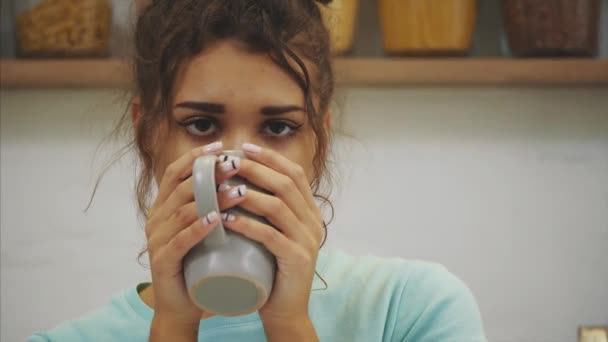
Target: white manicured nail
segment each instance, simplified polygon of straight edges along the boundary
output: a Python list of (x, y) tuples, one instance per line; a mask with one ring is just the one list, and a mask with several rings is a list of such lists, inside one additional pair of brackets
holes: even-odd
[(223, 183), (219, 184), (218, 183), (216, 191), (221, 193), (222, 192), (226, 192), (230, 190), (232, 188), (228, 185)]
[(236, 217), (234, 215), (226, 213), (224, 213), (220, 216), (222, 216), (222, 220), (225, 221), (235, 221)]
[(202, 218), (203, 222), (205, 225), (209, 225), (213, 223), (219, 219), (218, 213), (216, 211), (212, 211), (204, 217)]
[(229, 172), (238, 169), (240, 166), (240, 159), (238, 158), (229, 158), (228, 160), (221, 163), (220, 165), (220, 169), (224, 172)]
[(235, 188), (232, 189), (228, 195), (228, 198), (233, 199), (237, 198), (242, 197), (245, 195), (246, 189), (246, 185), (242, 184), (244, 185), (240, 185)]
[(211, 153), (216, 152), (222, 149), (223, 145), (221, 141), (218, 141), (207, 145), (203, 147), (203, 151), (206, 153)]
[(261, 152), (262, 148), (259, 146), (254, 144), (248, 143), (246, 143), (242, 145), (243, 150), (253, 153), (257, 153)]
[(231, 157), (227, 155), (222, 154), (218, 157), (218, 161), (221, 162), (225, 162), (235, 157)]

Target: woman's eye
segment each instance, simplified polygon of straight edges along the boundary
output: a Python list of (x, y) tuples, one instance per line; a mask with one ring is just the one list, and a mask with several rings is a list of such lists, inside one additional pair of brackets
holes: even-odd
[(292, 125), (286, 122), (280, 121), (273, 121), (265, 124), (264, 133), (271, 136), (280, 137), (288, 135), (294, 132), (294, 130), (297, 128)]
[(201, 136), (206, 136), (214, 134), (217, 129), (217, 126), (215, 122), (209, 119), (200, 118), (198, 119), (189, 121), (182, 124), (190, 134)]

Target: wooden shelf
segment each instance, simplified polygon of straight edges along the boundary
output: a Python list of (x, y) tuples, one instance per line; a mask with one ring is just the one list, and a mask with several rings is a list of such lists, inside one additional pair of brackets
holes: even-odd
[(338, 60), (335, 68), (341, 84), (354, 85), (485, 85), (505, 86), (510, 85), (608, 85), (608, 59), (494, 59), (462, 58), (419, 59), (393, 58), (379, 59), (348, 59)]
[[(583, 85), (608, 86), (608, 59), (519, 59), (441, 58), (339, 58), (334, 61), (338, 86), (391, 86), (410, 85), (435, 86), (492, 85), (496, 86), (513, 85)], [(38, 88), (75, 87), (128, 87), (129, 71), (127, 63), (121, 59), (63, 60), (16, 60), (6, 59), (0, 61), (0, 86), (4, 88)]]
[(39, 60), (29, 59), (25, 60), (13, 59), (0, 60), (0, 87), (33, 88), (81, 87), (107, 87), (128, 86), (129, 72), (127, 64), (123, 60), (115, 59), (91, 59)]

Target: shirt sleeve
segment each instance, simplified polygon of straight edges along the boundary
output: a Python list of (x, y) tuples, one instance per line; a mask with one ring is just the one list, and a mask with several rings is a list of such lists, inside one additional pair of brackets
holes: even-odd
[(459, 279), (442, 266), (437, 264), (424, 264), (412, 275), (403, 288), (399, 303), (397, 319), (392, 342), (483, 342), (487, 341), (483, 329), (481, 316), (475, 300), (469, 288)]

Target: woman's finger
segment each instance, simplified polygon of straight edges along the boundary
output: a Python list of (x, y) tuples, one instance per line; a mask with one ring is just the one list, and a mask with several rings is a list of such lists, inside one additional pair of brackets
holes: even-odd
[[(180, 207), (175, 210), (168, 220), (169, 223), (166, 229), (156, 231), (149, 239), (149, 248), (151, 248), (150, 243), (154, 246), (161, 246), (166, 244), (169, 240), (183, 229), (198, 220), (200, 216), (199, 215), (197, 205), (195, 201), (191, 201)], [(224, 211), (233, 207), (241, 203), (244, 198), (245, 197), (229, 198), (225, 195), (218, 195), (219, 200), (219, 210)]]
[(244, 216), (238, 216), (230, 214), (223, 214), (223, 223), (225, 227), (241, 234), (253, 240), (261, 243), (274, 255), (279, 258), (288, 259), (293, 252), (298, 247), (297, 243), (290, 240), (288, 238), (275, 228)]
[(250, 182), (270, 192), (276, 196), (282, 199), (285, 203), (298, 218), (303, 221), (308, 220), (310, 214), (308, 206), (303, 196), (292, 179), (260, 163), (251, 160), (243, 159), (240, 162), (240, 168), (237, 175), (246, 179)]
[(173, 191), (182, 181), (191, 175), (192, 169), (192, 165), (195, 159), (204, 155), (218, 155), (221, 151), (223, 147), (222, 142), (219, 141), (205, 146), (196, 148), (183, 155), (167, 167), (163, 175), (159, 186), (159, 190), (153, 206), (152, 207), (151, 212), (155, 211), (162, 206)]
[[(189, 226), (178, 233), (165, 245), (158, 251), (157, 255), (150, 257), (157, 260), (150, 262), (157, 262), (181, 265), (181, 261), (191, 248), (202, 240), (216, 227), (220, 220), (220, 215), (216, 212), (212, 212), (202, 218), (197, 220)], [(181, 268), (180, 270), (174, 270), (177, 272), (181, 272)]]
[[(178, 184), (177, 186), (169, 196), (162, 207), (159, 208), (155, 214), (157, 220), (165, 220), (170, 216), (180, 207), (187, 203), (194, 201), (194, 188), (193, 179), (190, 175), (190, 177)], [(225, 180), (235, 175), (238, 171), (240, 164), (238, 161), (230, 160), (225, 160), (219, 159), (216, 165), (215, 175), (216, 183), (219, 187), (215, 190), (220, 190), (219, 188)]]
[(155, 250), (165, 245), (176, 235), (185, 228), (191, 225), (199, 219), (196, 204), (195, 202), (190, 202), (178, 208), (171, 216), (169, 220), (167, 220), (162, 229), (157, 229), (151, 233), (151, 235), (148, 239), (148, 250)]
[(275, 151), (252, 144), (246, 143), (242, 147), (248, 158), (267, 166), (272, 169), (291, 178), (305, 199), (307, 204), (311, 210), (318, 210), (318, 207), (314, 199), (311, 188), (306, 175), (302, 167), (279, 153)]
[(302, 229), (302, 224), (292, 211), (287, 206), (282, 200), (274, 196), (247, 189), (245, 185), (240, 185), (233, 188), (229, 191), (220, 195), (224, 203), (230, 203), (230, 201), (240, 200), (239, 207), (256, 215), (264, 217), (288, 238), (296, 242), (302, 243), (306, 245), (311, 245), (314, 241), (313, 235), (305, 229)]

